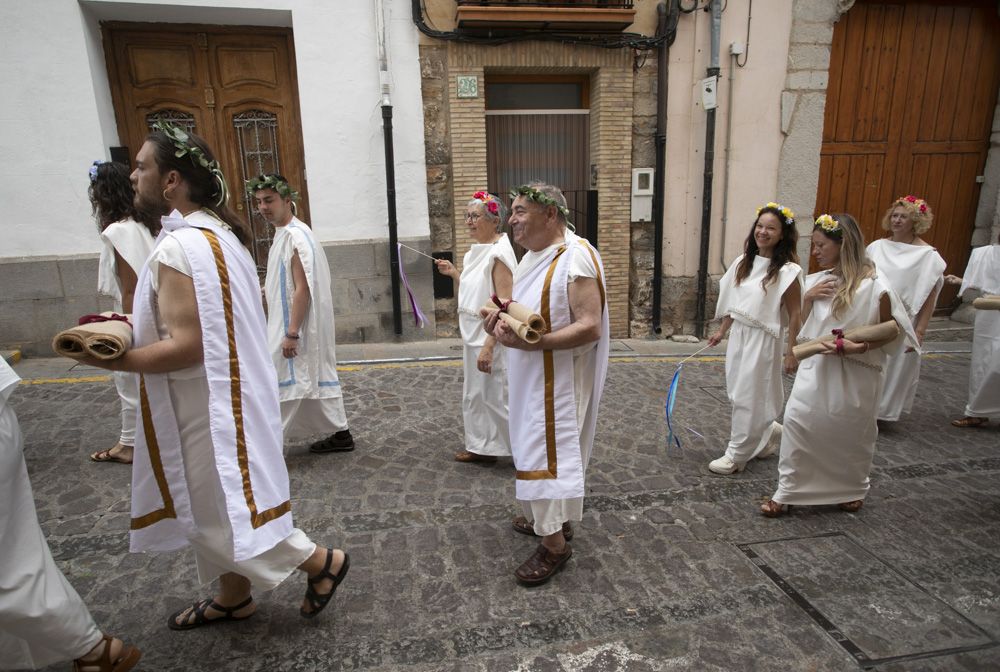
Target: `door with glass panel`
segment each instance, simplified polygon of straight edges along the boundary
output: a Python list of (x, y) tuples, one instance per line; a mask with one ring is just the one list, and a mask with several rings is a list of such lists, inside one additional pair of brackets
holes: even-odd
[(535, 180), (545, 181), (563, 189), (577, 234), (594, 240), (595, 231), (588, 231), (588, 208), (593, 208), (596, 200), (590, 186), (590, 156), (589, 75), (486, 75), (486, 89), (487, 180), (490, 190), (505, 198), (511, 188)]
[(133, 158), (155, 120), (165, 119), (200, 134), (214, 149), (231, 189), (231, 207), (244, 219), (253, 236), (251, 251), (262, 275), (274, 230), (257, 214), (243, 188), (245, 180), (262, 173), (278, 172), (286, 176), (302, 196), (297, 208), (300, 217), (309, 221), (292, 34), (289, 29), (273, 28), (236, 29), (220, 26), (172, 26), (126, 23), (104, 24), (106, 57), (120, 139)]

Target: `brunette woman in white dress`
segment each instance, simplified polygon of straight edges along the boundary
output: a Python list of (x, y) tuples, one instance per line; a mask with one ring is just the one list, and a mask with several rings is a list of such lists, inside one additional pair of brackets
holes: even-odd
[(726, 358), (727, 395), (732, 403), (731, 436), (724, 455), (708, 463), (709, 471), (719, 474), (730, 474), (743, 470), (750, 459), (766, 457), (774, 452), (776, 441), (770, 441), (784, 402), (782, 372), (791, 373), (798, 367), (792, 351), (798, 331), (801, 300), (802, 269), (797, 262), (796, 245), (798, 240), (793, 211), (777, 203), (770, 202), (758, 209), (758, 214), (744, 245), (745, 252), (733, 262), (721, 280), (716, 316), (722, 320), (719, 330), (709, 338), (709, 344), (714, 346), (728, 335)]

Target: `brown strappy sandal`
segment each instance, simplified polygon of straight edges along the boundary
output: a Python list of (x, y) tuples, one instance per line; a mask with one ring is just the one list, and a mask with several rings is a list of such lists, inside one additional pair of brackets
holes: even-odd
[(851, 513), (857, 513), (863, 506), (865, 500), (854, 500), (849, 502), (841, 503), (837, 506), (841, 509), (840, 510)]
[(777, 518), (787, 513), (790, 507), (772, 500), (769, 500), (761, 504), (760, 510), (762, 515), (771, 518)]
[(135, 647), (122, 643), (122, 648), (117, 658), (112, 662), (111, 657), (111, 645), (114, 639), (106, 634), (102, 634), (103, 649), (99, 657), (92, 661), (74, 660), (73, 667), (74, 672), (126, 672), (133, 669), (141, 657), (141, 651)]
[(966, 416), (962, 418), (953, 420), (952, 419), (951, 424), (956, 427), (963, 428), (972, 428), (984, 426), (989, 423), (989, 418), (969, 416)]

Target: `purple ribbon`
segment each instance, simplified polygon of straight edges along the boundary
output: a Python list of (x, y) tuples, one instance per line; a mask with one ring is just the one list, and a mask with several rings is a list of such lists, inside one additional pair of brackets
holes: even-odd
[(415, 320), (415, 327), (423, 328), (427, 322), (427, 318), (421, 310), (411, 288), (404, 270), (404, 266), (401, 260), (402, 250), (401, 244), (397, 243), (397, 259), (400, 260), (398, 265), (400, 278), (408, 296)]

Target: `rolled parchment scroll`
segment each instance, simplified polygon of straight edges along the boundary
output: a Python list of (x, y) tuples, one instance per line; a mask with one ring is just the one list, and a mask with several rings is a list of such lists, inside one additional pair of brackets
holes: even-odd
[[(536, 343), (540, 340), (541, 336), (547, 329), (544, 321), (541, 316), (522, 305), (515, 302), (510, 302), (505, 312), (501, 312), (499, 316), (521, 339), (530, 344)], [(480, 308), (480, 316), (484, 318), (499, 307), (489, 302)]]
[[(872, 342), (893, 340), (899, 333), (899, 326), (893, 319), (885, 322), (873, 325), (868, 325), (845, 330), (843, 335), (844, 339), (856, 342)], [(826, 350), (822, 343), (835, 341), (836, 337), (832, 334), (828, 334), (821, 337), (799, 344), (793, 348), (793, 354), (798, 362)]]
[(121, 315), (111, 312), (107, 312), (97, 315), (86, 316), (80, 320), (93, 320), (56, 334), (52, 342), (52, 348), (58, 355), (78, 360), (88, 356), (103, 360), (111, 360), (120, 357), (131, 347), (133, 337), (131, 324), (127, 321), (129, 316)]

